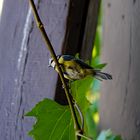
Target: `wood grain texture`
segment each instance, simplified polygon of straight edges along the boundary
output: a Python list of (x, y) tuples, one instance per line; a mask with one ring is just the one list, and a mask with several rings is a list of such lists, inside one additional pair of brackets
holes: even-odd
[(97, 23), (99, 10), (100, 6), (100, 0), (96, 1), (97, 0), (71, 0), (70, 2), (69, 13), (67, 23), (67, 27), (65, 39), (63, 48), (62, 53), (66, 53), (74, 55), (77, 53), (79, 53), (81, 58), (85, 60), (87, 60), (91, 59), (92, 52), (95, 36)]
[[(4, 0), (4, 6), (1, 20), (0, 29), (0, 73), (0, 132), (1, 140), (29, 140), (33, 139), (26, 134), (31, 128), (33, 121), (31, 118), (24, 117), (25, 112), (29, 111), (36, 103), (46, 97), (53, 99), (55, 94), (55, 88), (57, 80), (57, 76), (56, 72), (52, 69), (48, 68), (48, 60), (50, 55), (47, 49), (39, 31), (37, 28), (30, 10), (29, 6), (29, 2), (26, 0)], [(38, 7), (39, 13), (46, 28), (46, 30), (53, 45), (57, 54), (61, 52), (63, 42), (65, 33), (66, 23), (69, 4), (69, 0), (42, 0), (39, 2), (35, 0), (36, 4)]]
[(96, 1), (98, 0), (90, 0), (89, 3), (87, 13), (86, 19), (84, 20), (86, 20), (85, 24), (84, 33), (82, 44), (82, 47), (80, 53), (81, 58), (87, 61), (88, 60), (90, 60), (92, 56), (92, 52), (94, 44), (95, 37), (96, 33), (96, 29), (97, 25), (98, 17), (100, 6), (101, 1), (100, 0)]
[(62, 52), (63, 54), (67, 54), (76, 55), (74, 54), (79, 53), (80, 48), (81, 50), (82, 44), (83, 34), (84, 34), (83, 32), (85, 28), (85, 22), (87, 21), (85, 21), (87, 13), (88, 6), (89, 2), (89, 0), (71, 0), (70, 3), (69, 8), (69, 12), (67, 22), (67, 26), (65, 39)]
[(139, 105), (140, 97), (139, 90), (140, 92), (140, 77), (139, 73), (140, 69), (140, 46), (139, 48), (140, 40), (140, 30), (139, 32), (140, 24), (140, 19), (138, 15), (140, 14), (140, 1), (136, 0), (131, 1), (131, 0), (117, 0), (112, 1), (108, 0), (104, 0), (103, 4), (104, 10), (103, 9), (104, 17), (104, 24), (103, 31), (104, 35), (102, 55), (102, 61), (108, 63), (106, 71), (113, 75), (113, 81), (107, 81), (102, 83), (101, 98), (100, 105), (101, 125), (100, 123), (101, 128), (110, 128), (116, 133), (122, 135), (125, 140), (140, 140), (140, 109)]

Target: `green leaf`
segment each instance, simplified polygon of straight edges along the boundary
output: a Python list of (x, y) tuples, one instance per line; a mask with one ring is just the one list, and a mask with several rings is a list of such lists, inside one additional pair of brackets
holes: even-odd
[(33, 128), (29, 133), (29, 135), (33, 136), (35, 140), (71, 140), (75, 140), (75, 134), (73, 121), (72, 119), (70, 110), (68, 106), (62, 106), (55, 102), (49, 99), (44, 99), (44, 100), (38, 103), (31, 111), (26, 114), (26, 116), (29, 116), (36, 117), (37, 120)]
[(71, 83), (71, 93), (79, 106), (80, 106), (82, 113), (86, 113), (85, 112), (89, 106), (90, 104), (86, 97), (86, 94), (87, 92), (90, 88), (91, 84), (93, 81), (93, 77), (87, 76), (89, 77), (83, 78), (85, 79), (75, 81)]
[(86, 136), (88, 136), (92, 137), (94, 135), (92, 132), (93, 135), (89, 135), (91, 134), (90, 132), (90, 128), (92, 124), (94, 128), (95, 127), (92, 119), (93, 118), (89, 119), (88, 113), (89, 115), (89, 110), (90, 104), (86, 97), (87, 92), (90, 90), (91, 86), (91, 85), (93, 82), (93, 77), (87, 76), (89, 77), (83, 78), (85, 79), (75, 81), (71, 83), (71, 93), (79, 107), (84, 117), (84, 125), (85, 123), (84, 131)]
[(117, 135), (117, 136), (112, 133), (111, 130), (105, 130), (101, 132), (97, 139), (98, 140), (122, 140), (121, 136)]
[(102, 69), (108, 64), (106, 63), (102, 63), (104, 64), (99, 64), (94, 66), (94, 68), (98, 69)]

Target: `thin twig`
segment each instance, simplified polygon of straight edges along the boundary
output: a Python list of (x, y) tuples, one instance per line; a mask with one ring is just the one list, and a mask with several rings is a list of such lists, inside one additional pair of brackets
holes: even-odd
[(77, 110), (81, 120), (81, 130), (84, 130), (84, 118), (82, 113), (77, 103), (75, 102), (77, 101), (74, 101), (74, 105)]
[(84, 117), (77, 103), (76, 102), (76, 101), (72, 96), (72, 90), (70, 90), (72, 85), (70, 80), (69, 83), (69, 93), (71, 93), (70, 95), (71, 95), (72, 100), (75, 107), (78, 112), (79, 116), (81, 120), (81, 129), (83, 132), (84, 128)]
[[(80, 126), (76, 115), (73, 103), (71, 98), (70, 97), (69, 91), (66, 83), (65, 82), (63, 74), (58, 62), (57, 58), (52, 45), (48, 37), (44, 27), (38, 14), (37, 10), (33, 1), (34, 0), (29, 0), (32, 8), (33, 12), (36, 22), (37, 25), (45, 41), (46, 45), (48, 48), (51, 54), (52, 58), (53, 58), (55, 63), (58, 70), (59, 75), (63, 85), (65, 92), (69, 105), (72, 116), (74, 123), (74, 125), (77, 133), (77, 130), (79, 133), (79, 131), (81, 132)], [(79, 135), (78, 138), (79, 140)]]
[(86, 136), (82, 134), (78, 133), (77, 132), (77, 136), (80, 136), (86, 139), (87, 140), (93, 140), (93, 139)]

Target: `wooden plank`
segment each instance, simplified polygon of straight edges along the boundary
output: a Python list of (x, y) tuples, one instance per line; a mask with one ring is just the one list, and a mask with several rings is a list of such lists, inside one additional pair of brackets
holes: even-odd
[(84, 31), (84, 34), (82, 43), (82, 47), (80, 53), (81, 58), (85, 60), (90, 60), (92, 56), (92, 52), (94, 44), (95, 37), (96, 33), (96, 28), (98, 19), (98, 15), (100, 7), (101, 0), (100, 2), (100, 0), (96, 1), (98, 0), (90, 0), (89, 3), (87, 15), (85, 20), (86, 20)]
[[(39, 101), (46, 97), (53, 99), (54, 97), (57, 78), (56, 72), (52, 69), (48, 68), (48, 60), (50, 56), (48, 51), (45, 46), (44, 40), (43, 40), (39, 31), (37, 28), (33, 18), (31, 18), (32, 16), (28, 1), (14, 0), (5, 0), (4, 5), (3, 12), (1, 20), (0, 29), (1, 36), (0, 37), (0, 75), (0, 123), (0, 135), (2, 140), (29, 140), (33, 139), (26, 134), (31, 128), (33, 121), (32, 119), (24, 117), (24, 113), (29, 110)], [(61, 53), (61, 47), (63, 43), (65, 32), (65, 27), (66, 23), (69, 4), (68, 0), (45, 0), (40, 2), (36, 1), (40, 15), (46, 28), (48, 34), (57, 54)]]
[(139, 92), (140, 88), (139, 84), (140, 82), (140, 75), (138, 74), (140, 70), (140, 62), (139, 64), (140, 56), (139, 54), (140, 50), (139, 43), (140, 45), (140, 33), (138, 29), (140, 28), (140, 20), (139, 16), (140, 10), (140, 1), (121, 0), (113, 1), (107, 0), (103, 2), (104, 10), (103, 9), (104, 16), (104, 39), (102, 55), (102, 61), (106, 62), (108, 63), (106, 71), (112, 73), (113, 77), (113, 81), (103, 82), (102, 85), (100, 107), (101, 124), (101, 128), (105, 129), (110, 128), (116, 133), (123, 135), (123, 139), (132, 140), (140, 140), (140, 135), (139, 131), (140, 129), (140, 110), (139, 106), (140, 96)]
[(89, 5), (89, 0), (71, 0), (70, 3), (69, 12), (67, 20), (67, 28), (66, 30), (65, 41), (64, 41), (62, 53), (65, 54), (70, 54), (74, 55), (79, 52), (80, 48), (81, 50), (83, 35), (85, 33), (81, 32), (83, 31), (85, 27), (84, 25), (86, 21), (85, 21), (87, 13), (88, 3)]

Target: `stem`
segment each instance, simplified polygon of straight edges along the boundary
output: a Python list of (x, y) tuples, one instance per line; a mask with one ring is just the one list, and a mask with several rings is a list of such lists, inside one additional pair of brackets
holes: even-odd
[(81, 130), (84, 130), (84, 118), (82, 113), (79, 107), (75, 101), (74, 100), (74, 105), (78, 112), (81, 120)]
[(93, 140), (93, 139), (86, 136), (82, 134), (78, 133), (77, 132), (77, 136), (80, 136), (88, 140)]
[[(54, 60), (55, 63), (58, 70), (58, 73), (62, 82), (65, 92), (69, 105), (72, 116), (74, 123), (74, 127), (75, 125), (76, 132), (79, 131), (81, 132), (80, 126), (76, 115), (73, 103), (72, 98), (70, 98), (69, 90), (66, 83), (65, 82), (63, 74), (57, 59), (57, 57), (55, 53), (52, 45), (48, 37), (44, 27), (38, 14), (37, 10), (33, 1), (34, 0), (29, 0), (30, 3), (32, 8), (33, 12), (36, 22), (37, 25), (45, 41), (46, 45), (48, 48), (51, 54), (51, 56)], [(79, 135), (78, 138), (79, 140)]]

